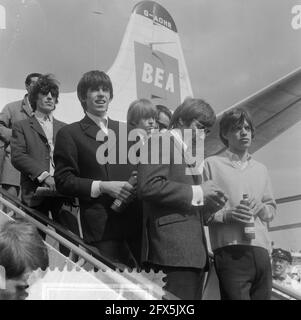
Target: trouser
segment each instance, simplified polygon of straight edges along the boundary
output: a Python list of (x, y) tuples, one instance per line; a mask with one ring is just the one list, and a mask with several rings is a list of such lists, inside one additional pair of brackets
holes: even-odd
[[(60, 216), (60, 210), (62, 207), (64, 200), (63, 198), (46, 198), (46, 196), (42, 203), (32, 208), (36, 210), (43, 214), (47, 217), (49, 217), (49, 213), (50, 211), (53, 221), (65, 227), (64, 222), (64, 215)], [(66, 256), (68, 256), (70, 252), (70, 249), (69, 249), (64, 246), (60, 244), (59, 245), (59, 251)], [(45, 240), (46, 236), (47, 235), (43, 232), (39, 230), (41, 237)], [(63, 234), (56, 230), (56, 232), (60, 235), (64, 237), (64, 235)]]
[(222, 300), (268, 300), (271, 298), (272, 282), (272, 276), (270, 258), (267, 250), (260, 247), (240, 245), (233, 245), (220, 248), (214, 251), (214, 262), (218, 279), (219, 279), (220, 292)]
[(167, 276), (163, 278), (166, 283), (164, 288), (165, 292), (165, 296), (163, 298), (166, 300), (175, 300), (179, 299), (186, 300), (201, 300), (202, 296), (204, 277), (204, 269), (185, 267), (180, 267), (164, 266), (148, 263), (145, 265), (145, 269), (148, 271), (154, 270), (156, 272), (161, 271)]
[(92, 246), (96, 247), (101, 255), (108, 259), (110, 262), (120, 269), (131, 268), (136, 268), (137, 266), (135, 259), (126, 241), (121, 239), (115, 240), (104, 240), (96, 242), (88, 243)]

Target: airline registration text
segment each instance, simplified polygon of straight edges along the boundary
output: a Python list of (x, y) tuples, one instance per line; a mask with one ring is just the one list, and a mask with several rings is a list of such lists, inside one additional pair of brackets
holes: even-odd
[[(138, 98), (157, 99), (161, 99), (160, 103), (170, 108), (179, 105), (181, 100), (180, 95), (180, 81), (178, 60), (163, 52), (154, 49), (147, 45), (135, 42), (135, 64), (136, 74), (137, 96)], [(157, 105), (158, 101), (156, 101)]]
[(170, 29), (172, 29), (172, 25), (170, 21), (168, 21), (161, 17), (159, 17), (151, 13), (147, 10), (145, 9), (143, 12), (144, 16), (149, 17), (147, 18), (152, 18), (154, 22), (158, 23)]

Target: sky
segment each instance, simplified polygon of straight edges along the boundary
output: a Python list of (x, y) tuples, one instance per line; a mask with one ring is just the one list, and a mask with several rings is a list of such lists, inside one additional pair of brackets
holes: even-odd
[[(301, 66), (301, 29), (295, 30), (290, 26), (293, 18), (292, 7), (301, 4), (300, 0), (157, 0), (161, 5), (166, 8), (174, 19), (178, 29), (194, 95), (208, 101), (214, 108), (217, 113), (257, 91)], [(109, 70), (118, 52), (123, 35), (133, 7), (139, 1), (129, 0), (0, 0), (0, 4), (6, 8), (7, 30), (0, 30), (0, 86), (24, 89), (24, 76), (33, 71), (54, 73), (61, 83), (61, 92), (75, 92), (76, 85), (82, 73), (92, 69)], [(276, 197), (301, 194), (301, 122), (272, 141), (269, 145), (258, 151), (255, 156), (269, 168)], [(300, 206), (293, 211), (301, 214)], [(300, 241), (295, 245), (301, 247), (301, 234)]]
[[(293, 30), (291, 26), (292, 15), (291, 10), (294, 5), (301, 4), (301, 0), (189, 0), (185, 1), (175, 0), (161, 0), (157, 1), (170, 12), (178, 28), (194, 94), (207, 100), (219, 111), (253, 93), (301, 65), (301, 30)], [(108, 70), (117, 55), (121, 41), (133, 7), (139, 1), (127, 0), (0, 0), (0, 5), (7, 7), (7, 32), (0, 31), (0, 84), (9, 83), (22, 89), (24, 75), (33, 70), (54, 73), (61, 82), (61, 91), (74, 91), (80, 75), (84, 72), (95, 68)], [(98, 10), (102, 14), (93, 14)]]

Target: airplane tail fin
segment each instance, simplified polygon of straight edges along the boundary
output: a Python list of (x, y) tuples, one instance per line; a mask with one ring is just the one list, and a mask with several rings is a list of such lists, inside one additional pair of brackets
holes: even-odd
[(110, 106), (110, 115), (115, 119), (125, 121), (128, 107), (131, 102), (138, 98), (147, 98), (152, 100), (156, 104), (161, 104), (166, 106), (173, 110), (188, 96), (193, 96), (191, 85), (182, 49), (179, 35), (174, 20), (165, 8), (153, 1), (141, 1), (134, 7), (128, 24), (117, 56), (114, 63), (108, 72), (112, 80), (114, 89), (118, 93), (118, 97), (114, 98)]

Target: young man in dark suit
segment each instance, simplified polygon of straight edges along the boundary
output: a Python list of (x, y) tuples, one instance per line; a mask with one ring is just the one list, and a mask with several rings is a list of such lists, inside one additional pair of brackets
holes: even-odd
[[(135, 202), (131, 202), (124, 211), (118, 213), (112, 210), (111, 206), (115, 198), (126, 202), (134, 192), (136, 188), (127, 182), (135, 168), (131, 165), (119, 163), (119, 131), (122, 125), (117, 121), (111, 120), (107, 115), (108, 108), (113, 96), (113, 90), (111, 81), (108, 75), (101, 71), (91, 71), (84, 74), (77, 85), (77, 94), (85, 113), (85, 117), (81, 120), (66, 126), (58, 133), (54, 156), (56, 168), (54, 177), (58, 191), (64, 194), (78, 197), (80, 204), (80, 217), (84, 240), (97, 248), (101, 254), (117, 265), (119, 264), (131, 266), (135, 266), (134, 260), (126, 240), (130, 233), (131, 229), (136, 227), (131, 218), (136, 209)], [(116, 139), (114, 146), (117, 156), (116, 163), (103, 162), (105, 155), (99, 153), (105, 142), (106, 137), (109, 141)], [(109, 156), (112, 150), (108, 150)]]
[[(156, 151), (159, 155), (157, 164), (148, 158), (148, 163), (138, 165), (138, 196), (143, 202), (144, 228), (143, 259), (150, 267), (162, 271), (167, 275), (166, 290), (169, 299), (169, 293), (181, 299), (200, 299), (202, 295), (203, 276), (206, 269), (208, 259), (206, 242), (204, 233), (202, 212), (203, 204), (211, 206), (211, 210), (219, 208), (224, 203), (222, 191), (209, 181), (205, 183), (202, 182), (201, 173), (196, 165), (191, 162), (192, 154), (197, 154), (197, 137), (198, 129), (202, 129), (206, 132), (215, 122), (215, 114), (209, 104), (199, 99), (187, 99), (174, 112), (170, 124), (171, 130), (165, 132), (158, 137), (152, 136), (143, 151), (152, 157)], [(163, 147), (165, 142), (169, 140), (170, 148)], [(188, 130), (191, 134), (186, 135), (189, 139), (184, 138)], [(199, 162), (203, 159), (195, 159)]]
[(35, 193), (38, 187), (43, 186), (55, 191), (55, 184), (53, 176), (54, 170), (53, 157), (53, 153), (57, 132), (66, 124), (55, 119), (52, 114), (58, 102), (59, 90), (58, 82), (50, 75), (44, 75), (39, 78), (30, 91), (29, 96), (30, 103), (35, 114), (28, 119), (17, 122), (13, 125), (11, 142), (12, 162), (15, 168), (21, 172), (21, 196), (22, 200), (26, 205), (35, 209), (47, 215), (50, 210), (54, 220), (59, 219), (58, 213), (62, 205), (62, 199), (58, 198), (48, 198), (36, 197)]

